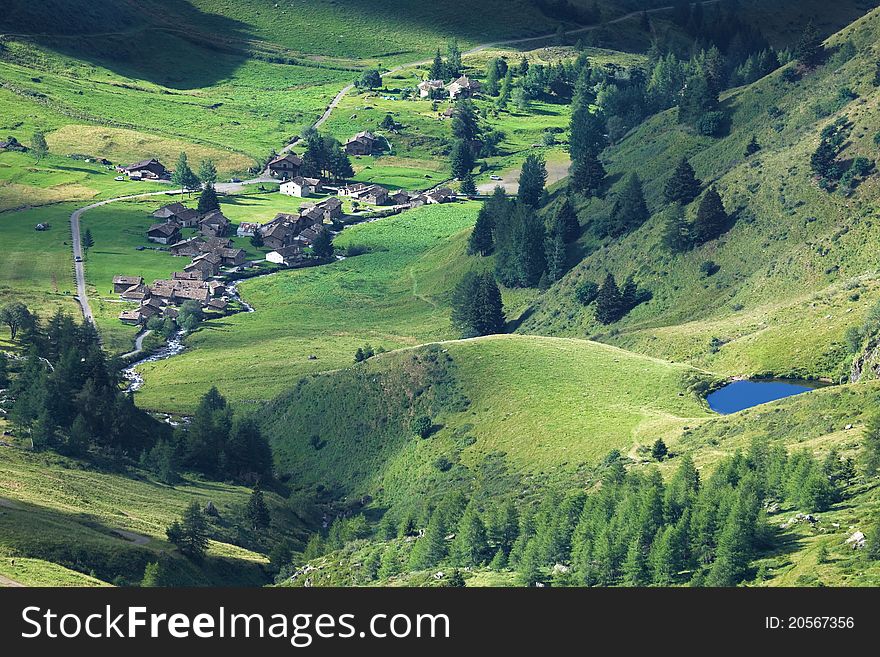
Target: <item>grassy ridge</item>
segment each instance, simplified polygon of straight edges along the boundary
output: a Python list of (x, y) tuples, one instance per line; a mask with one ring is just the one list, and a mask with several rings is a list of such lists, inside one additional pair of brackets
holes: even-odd
[[(704, 404), (687, 389), (699, 372), (596, 343), (574, 340), (520, 336), (492, 336), (385, 354), (348, 369), (304, 379), (259, 414), (269, 435), (273, 436), (279, 466), (302, 486), (321, 484), (342, 494), (379, 496), (380, 503), (401, 503), (475, 480), (475, 495), (512, 494), (521, 479), (571, 481), (614, 448), (626, 452), (661, 436), (672, 442), (685, 426), (709, 417)], [(422, 413), (432, 418), (436, 429), (427, 441), (412, 435), (411, 420)], [(438, 467), (440, 460), (448, 461), (449, 469)]]

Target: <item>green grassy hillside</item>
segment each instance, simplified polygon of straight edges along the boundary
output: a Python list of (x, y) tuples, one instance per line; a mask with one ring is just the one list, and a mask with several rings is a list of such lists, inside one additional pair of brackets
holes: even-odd
[[(3, 447), (0, 465), (0, 574), (27, 585), (89, 585), (97, 583), (75, 573), (90, 574), (99, 581), (138, 584), (146, 564), (163, 556), (170, 557), (182, 581), (195, 585), (218, 584), (260, 585), (266, 581), (260, 565), (267, 561), (264, 555), (284, 531), (285, 539), (294, 540), (300, 523), (287, 508), (284, 500), (273, 494), (266, 494), (274, 522), (271, 532), (261, 540), (235, 528), (251, 493), (247, 488), (190, 479), (169, 487), (140, 472), (116, 473), (96, 471), (77, 461), (47, 454), (36, 454), (10, 447)], [(213, 502), (221, 514), (211, 522), (211, 542), (205, 567), (200, 569), (178, 555), (165, 538), (165, 529), (192, 502)]]
[[(875, 224), (876, 178), (870, 178), (850, 196), (822, 191), (815, 183), (808, 163), (822, 128), (842, 116), (855, 125), (841, 158), (876, 156), (875, 134), (880, 128), (873, 110), (880, 93), (872, 84), (880, 13), (873, 12), (828, 41), (829, 62), (793, 82), (785, 80), (792, 64), (751, 85), (725, 94), (722, 101), (731, 123), (728, 135), (718, 139), (697, 136), (676, 123), (675, 109), (655, 116), (607, 151), (608, 168), (614, 177), (635, 170), (644, 179), (647, 202), (654, 213), (663, 209), (662, 189), (668, 174), (682, 156), (689, 156), (701, 180), (715, 185), (737, 224), (718, 240), (678, 256), (660, 246), (661, 219), (658, 215), (625, 239), (600, 242), (588, 236), (581, 242), (587, 257), (563, 280), (541, 299), (523, 331), (564, 335), (597, 335), (622, 346), (732, 374), (772, 373), (835, 377), (846, 354), (841, 339), (847, 326), (860, 323), (875, 294), (877, 231)], [(600, 281), (608, 270), (622, 278), (631, 274), (653, 293), (653, 299), (635, 310), (610, 332), (593, 320), (592, 310), (580, 307), (573, 295), (579, 281)], [(592, 200), (581, 209), (581, 219), (587, 223), (609, 211), (610, 200)], [(756, 156), (744, 158), (745, 145), (753, 134), (763, 147)], [(850, 58), (835, 53), (843, 43), (851, 41), (855, 54)], [(840, 89), (851, 88), (859, 97), (854, 100), (840, 100)], [(708, 277), (699, 268), (709, 260), (720, 268)], [(710, 352), (712, 338), (720, 340), (723, 346)]]
[[(379, 505), (398, 504), (439, 494), (450, 487), (468, 487), (473, 479), (476, 495), (513, 494), (524, 482), (573, 481), (612, 449), (628, 451), (662, 437), (673, 443), (683, 427), (708, 417), (704, 403), (688, 389), (703, 377), (698, 371), (586, 341), (522, 336), (493, 336), (380, 355), (364, 363), (338, 372), (306, 378), (259, 413), (266, 433), (272, 437), (279, 467), (301, 486), (321, 485), (344, 495), (374, 495)], [(431, 418), (435, 427), (429, 439), (414, 436), (412, 421), (423, 414)]]

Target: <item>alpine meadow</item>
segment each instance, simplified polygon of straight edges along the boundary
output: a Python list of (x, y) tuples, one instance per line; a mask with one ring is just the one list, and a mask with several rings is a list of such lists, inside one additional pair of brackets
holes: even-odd
[(880, 5), (871, 0), (491, 0), (432, 3), (401, 0), (8, 0), (0, 13), (0, 555), (0, 586), (243, 587), (859, 587), (880, 585)]

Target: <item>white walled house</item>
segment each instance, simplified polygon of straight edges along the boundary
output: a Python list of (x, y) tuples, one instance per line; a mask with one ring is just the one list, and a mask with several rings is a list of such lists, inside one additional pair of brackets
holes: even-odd
[(297, 177), (282, 184), (279, 190), (282, 194), (298, 197), (308, 197), (320, 191), (321, 191), (321, 180), (310, 178)]

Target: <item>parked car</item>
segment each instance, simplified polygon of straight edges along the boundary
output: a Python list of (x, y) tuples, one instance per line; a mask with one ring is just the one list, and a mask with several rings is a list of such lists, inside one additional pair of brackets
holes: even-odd
[(77, 256), (75, 258), (75, 262), (79, 263), (83, 261), (82, 258), (83, 257)]
[(119, 175), (121, 176), (117, 176), (113, 179), (116, 181), (124, 181), (126, 180), (125, 176)]
[(241, 183), (242, 181), (241, 179), (237, 178), (232, 178), (228, 181), (231, 183)]
[(493, 181), (502, 181), (503, 179), (502, 177), (495, 175), (493, 175), (489, 178)]

